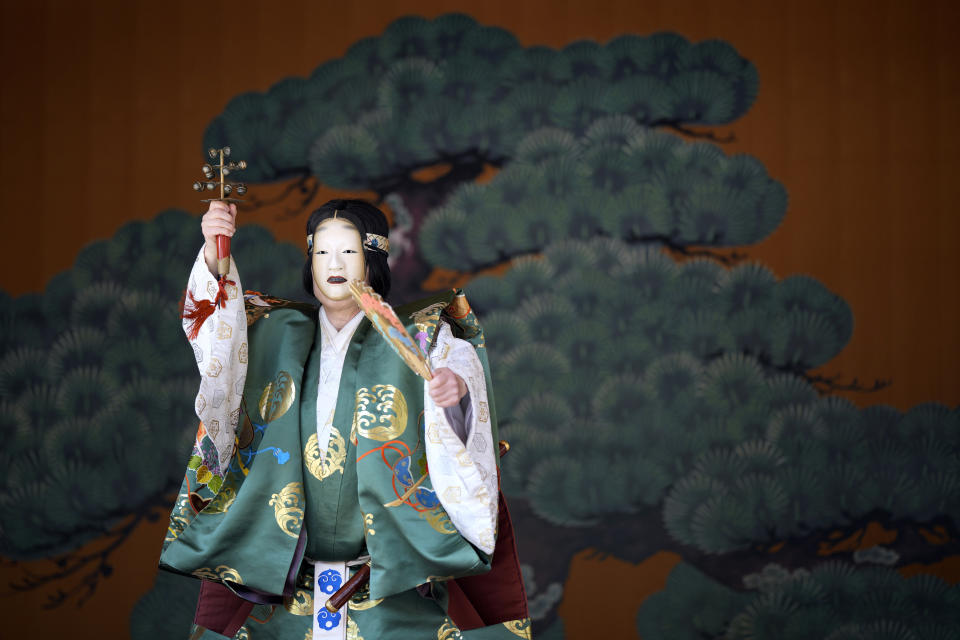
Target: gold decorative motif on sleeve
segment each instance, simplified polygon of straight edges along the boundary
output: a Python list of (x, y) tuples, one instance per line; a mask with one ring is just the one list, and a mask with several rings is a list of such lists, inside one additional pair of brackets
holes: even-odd
[(398, 438), (405, 431), (408, 415), (407, 403), (401, 391), (392, 385), (376, 385), (371, 389), (364, 387), (357, 390), (356, 397), (356, 405), (353, 427), (360, 436), (377, 441), (384, 442)]
[(449, 618), (445, 618), (444, 622), (438, 630), (437, 640), (462, 640), (463, 637), (459, 629)]
[(478, 533), (478, 541), (482, 548), (487, 548), (491, 549), (495, 548), (496, 541), (494, 532), (492, 528), (488, 527)]
[(313, 616), (313, 602), (312, 591), (307, 589), (299, 589), (291, 596), (284, 597), (284, 607), (289, 613), (299, 616)]
[(248, 362), (248, 346), (246, 342), (243, 342), (240, 346), (238, 350), (238, 361), (244, 364)]
[(204, 509), (204, 513), (223, 513), (227, 511), (236, 498), (236, 490), (231, 486), (224, 486)]
[(481, 505), (488, 506), (490, 503), (490, 496), (486, 486), (481, 484), (473, 493), (473, 498), (477, 500)]
[(431, 422), (426, 429), (426, 435), (430, 442), (436, 444), (440, 444), (442, 441), (440, 434), (440, 428), (439, 424), (435, 422)]
[(228, 324), (222, 321), (220, 321), (217, 327), (216, 334), (217, 339), (221, 340), (230, 339), (232, 336), (232, 327)]
[(424, 333), (431, 337), (437, 326), (440, 315), (446, 303), (438, 302), (413, 312), (410, 316), (416, 325), (419, 331)]
[(219, 576), (221, 580), (227, 580), (239, 584), (243, 584), (243, 581), (238, 571), (224, 565), (225, 566), (218, 566)]
[(261, 394), (259, 401), (260, 416), (268, 423), (279, 418), (285, 414), (293, 403), (295, 395), (295, 384), (290, 374), (285, 371), (280, 371), (272, 382), (268, 383)]
[(237, 584), (243, 584), (243, 581), (238, 571), (226, 565), (220, 565), (215, 568), (202, 567), (195, 570), (191, 573), (197, 577), (217, 581), (223, 581), (228, 580)]
[(348, 616), (347, 623), (346, 636), (346, 640), (364, 640), (362, 636), (359, 634), (359, 630), (357, 624), (352, 618)]
[(211, 358), (210, 362), (206, 370), (205, 374), (209, 377), (215, 378), (219, 376), (222, 371), (222, 365), (217, 358)]
[(442, 507), (439, 506), (428, 511), (422, 512), (420, 514), (434, 530), (443, 535), (450, 535), (458, 533), (447, 513)]
[(321, 454), (318, 444), (318, 436), (315, 432), (310, 436), (304, 448), (303, 457), (308, 470), (314, 477), (321, 481), (338, 471), (343, 472), (347, 446), (344, 439), (337, 428), (331, 426), (330, 437), (325, 454)]
[(301, 482), (290, 482), (280, 492), (272, 495), (268, 504), (274, 507), (276, 521), (279, 527), (288, 535), (297, 539), (299, 535), (304, 515), (304, 500)]
[(487, 402), (483, 401), (479, 401), (478, 404), (479, 410), (478, 414), (478, 418), (480, 422), (487, 422), (489, 419), (489, 407)]
[(190, 514), (189, 495), (185, 492), (179, 494), (176, 502), (171, 512), (167, 531), (164, 542), (167, 543), (177, 538), (188, 525), (190, 521)]
[(374, 519), (374, 514), (364, 514), (363, 518), (366, 532), (367, 535), (375, 535), (376, 531), (373, 527)]
[(531, 628), (532, 626), (530, 618), (522, 618), (522, 619), (503, 622), (504, 627), (513, 634), (520, 638), (527, 640), (531, 640)]

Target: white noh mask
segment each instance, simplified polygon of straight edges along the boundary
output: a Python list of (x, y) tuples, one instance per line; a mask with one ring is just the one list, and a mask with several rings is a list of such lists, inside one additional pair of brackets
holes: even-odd
[(352, 297), (348, 284), (353, 280), (366, 281), (366, 268), (364, 252), (359, 231), (350, 221), (342, 218), (330, 218), (320, 222), (313, 235), (312, 273), (314, 281), (314, 292), (323, 303), (325, 297), (331, 301), (341, 301)]

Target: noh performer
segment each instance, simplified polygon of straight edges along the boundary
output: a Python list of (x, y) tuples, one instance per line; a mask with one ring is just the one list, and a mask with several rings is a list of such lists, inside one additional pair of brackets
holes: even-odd
[(359, 280), (385, 298), (390, 288), (388, 224), (381, 210), (360, 200), (332, 200), (312, 213), (308, 220), (303, 285), (319, 306), (243, 291), (238, 268), (232, 259), (227, 276), (217, 280), (216, 236), (234, 236), (236, 207), (220, 201), (212, 201), (200, 224), (205, 242), (189, 277), (183, 322), (201, 377), (195, 410), (201, 422), (180, 493), (172, 513), (159, 565), (164, 569), (202, 579), (192, 638), (428, 640), (530, 637), (530, 624), (509, 517), (499, 489), (497, 425), (482, 331), (463, 294), (454, 290), (396, 309), (396, 315), (430, 362), (431, 380), (416, 375), (372, 326), (351, 295), (349, 284)]

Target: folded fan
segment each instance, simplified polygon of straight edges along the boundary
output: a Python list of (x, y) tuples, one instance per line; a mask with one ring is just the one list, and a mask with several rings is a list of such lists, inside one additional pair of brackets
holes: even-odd
[(394, 350), (416, 374), (428, 380), (433, 378), (427, 355), (409, 334), (390, 305), (367, 284), (358, 280), (353, 280), (349, 286), (350, 291), (358, 305), (376, 329)]

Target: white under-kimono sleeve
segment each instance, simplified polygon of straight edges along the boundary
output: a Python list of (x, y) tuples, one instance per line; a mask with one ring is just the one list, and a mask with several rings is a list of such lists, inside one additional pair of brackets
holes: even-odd
[(484, 372), (473, 346), (468, 342), (454, 338), (448, 325), (441, 322), (430, 360), (432, 368), (448, 367), (467, 384), (471, 410), (467, 412), (466, 438), (462, 440), (453, 429), (444, 410), (436, 405), (430, 397), (428, 386), (424, 385), (426, 452), (431, 481), (440, 501), (454, 525), (463, 537), (487, 554), (492, 554), (494, 550), (498, 503), (497, 448), (493, 441)]
[[(240, 280), (233, 259), (225, 288), (227, 298), (225, 307), (216, 306), (212, 315), (205, 320), (196, 338), (190, 341), (201, 377), (200, 387), (195, 402), (195, 410), (218, 453), (219, 470), (210, 470), (222, 476), (232, 456), (248, 362), (247, 349), (247, 326)], [(208, 270), (202, 248), (189, 276), (188, 291), (198, 303), (203, 300), (213, 303), (218, 292), (218, 279)], [(191, 320), (183, 319), (183, 327), (189, 338)]]

